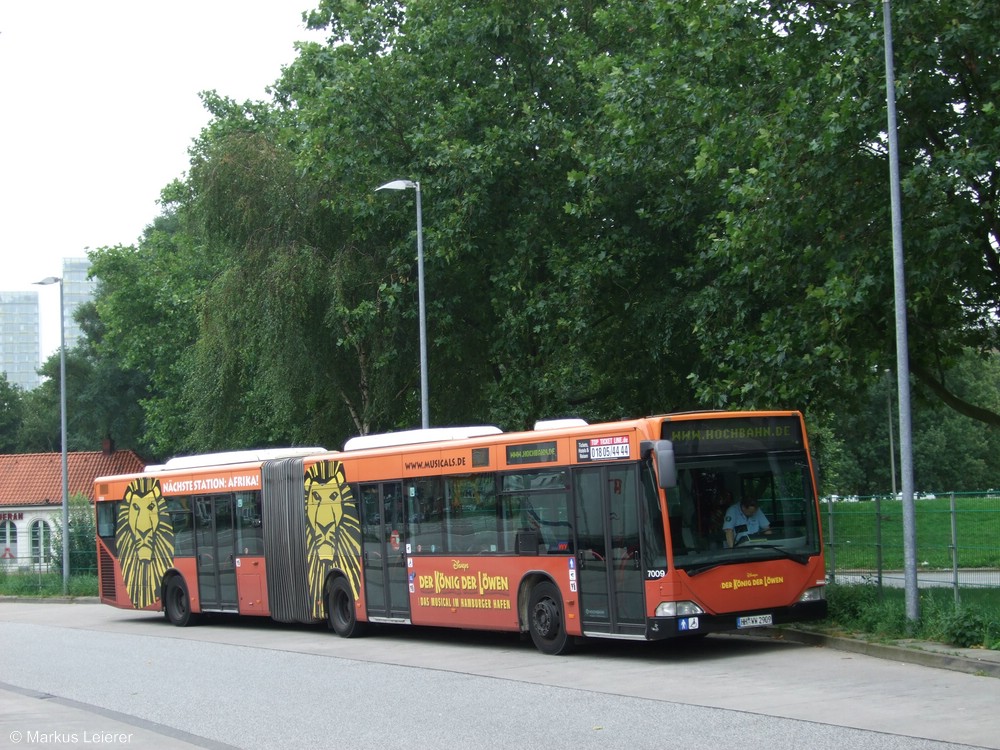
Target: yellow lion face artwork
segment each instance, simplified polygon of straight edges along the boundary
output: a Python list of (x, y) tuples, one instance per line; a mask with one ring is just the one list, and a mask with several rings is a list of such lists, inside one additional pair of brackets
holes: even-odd
[(356, 601), (360, 595), (360, 566), (361, 534), (357, 504), (346, 479), (343, 463), (335, 461), (323, 461), (307, 468), (304, 479), (305, 499), (307, 567), (313, 617), (324, 618), (323, 586), (329, 571), (335, 568), (344, 571)]
[(126, 489), (118, 514), (116, 529), (116, 541), (123, 578), (131, 601), (136, 608), (144, 608), (154, 603), (160, 596), (160, 584), (167, 569), (172, 563), (174, 552), (174, 534), (171, 521), (158, 479), (146, 477), (133, 480)]

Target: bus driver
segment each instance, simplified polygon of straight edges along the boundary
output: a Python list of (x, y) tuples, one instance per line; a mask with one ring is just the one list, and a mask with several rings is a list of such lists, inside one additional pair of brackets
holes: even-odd
[(769, 521), (754, 499), (743, 498), (740, 502), (730, 506), (726, 512), (723, 528), (726, 538), (726, 547), (731, 548), (742, 541), (746, 541), (759, 534), (770, 535), (771, 531)]

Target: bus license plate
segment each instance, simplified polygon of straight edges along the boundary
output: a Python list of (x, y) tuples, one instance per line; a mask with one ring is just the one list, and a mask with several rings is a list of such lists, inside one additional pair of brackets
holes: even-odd
[(771, 614), (767, 614), (765, 615), (760, 615), (740, 617), (738, 618), (737, 623), (738, 628), (750, 628), (768, 626), (773, 625), (773, 619)]

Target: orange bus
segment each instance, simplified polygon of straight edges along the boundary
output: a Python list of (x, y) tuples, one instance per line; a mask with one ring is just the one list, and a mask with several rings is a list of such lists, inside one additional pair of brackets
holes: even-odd
[(178, 458), (135, 475), (98, 477), (95, 484), (100, 600), (118, 607), (163, 611), (171, 623), (185, 627), (207, 612), (268, 616), (281, 622), (326, 623), (341, 637), (357, 636), (375, 622), (529, 633), (538, 650), (552, 654), (567, 653), (580, 638), (665, 639), (823, 618), (826, 613), (824, 560), (818, 502), (804, 423), (799, 412), (695, 412), (589, 425), (578, 419), (538, 423), (533, 431), (504, 433), (494, 427), (437, 428), (354, 438), (340, 452), (313, 448), (238, 452)]

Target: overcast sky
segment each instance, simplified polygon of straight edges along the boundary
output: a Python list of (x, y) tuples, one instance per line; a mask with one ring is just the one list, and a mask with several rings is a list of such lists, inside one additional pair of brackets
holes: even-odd
[(239, 101), (265, 98), (265, 88), (279, 78), (282, 67), (295, 59), (294, 41), (321, 39), (323, 35), (306, 31), (300, 13), (316, 4), (310, 0), (87, 0), (0, 0), (0, 291), (38, 290), (40, 299), (43, 359), (58, 347), (58, 286), (36, 287), (31, 282), (61, 274), (63, 257), (84, 257), (87, 248), (134, 243), (159, 212), (157, 201), (162, 188), (187, 170), (187, 149), (209, 119), (197, 94), (210, 88)]

